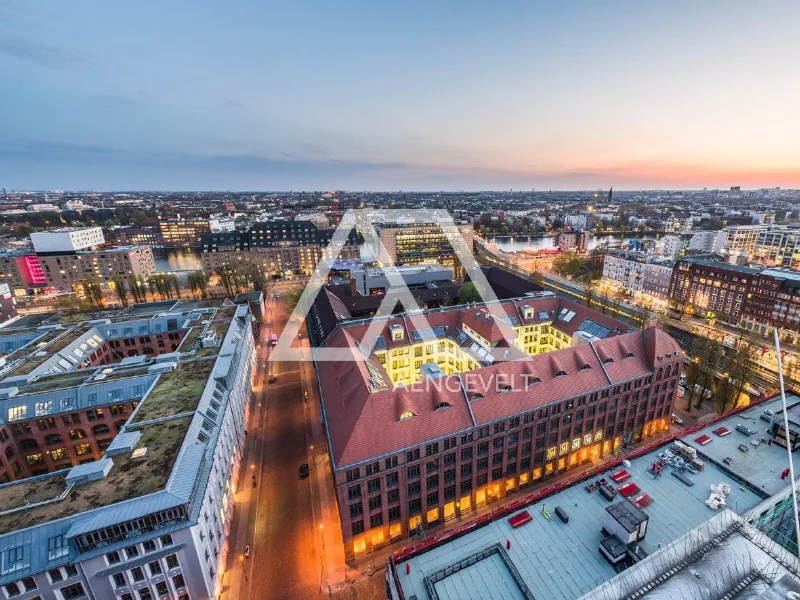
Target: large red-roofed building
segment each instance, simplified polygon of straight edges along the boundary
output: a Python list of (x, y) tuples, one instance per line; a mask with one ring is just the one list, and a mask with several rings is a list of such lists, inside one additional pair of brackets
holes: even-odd
[(363, 340), (371, 321), (342, 322), (327, 338), (322, 347), (340, 349), (345, 360), (316, 363), (347, 560), (453, 518), (541, 480), (555, 478), (577, 466), (616, 452), (622, 445), (668, 429), (683, 357), (678, 344), (660, 329), (633, 330), (620, 321), (549, 293), (538, 293), (492, 305), (450, 307), (422, 313), (428, 323), (418, 329), (413, 315), (396, 315), (379, 321), (380, 330), (370, 353)]

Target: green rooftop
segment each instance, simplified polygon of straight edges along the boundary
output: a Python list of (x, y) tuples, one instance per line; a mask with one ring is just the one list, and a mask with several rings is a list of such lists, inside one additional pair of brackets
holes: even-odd
[(161, 374), (155, 386), (146, 397), (136, 414), (134, 424), (189, 412), (195, 410), (214, 365), (214, 359), (197, 361), (181, 363), (175, 370)]

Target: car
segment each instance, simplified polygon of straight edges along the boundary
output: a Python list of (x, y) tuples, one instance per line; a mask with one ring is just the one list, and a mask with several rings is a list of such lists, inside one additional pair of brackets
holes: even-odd
[(760, 418), (763, 420), (769, 422), (771, 421), (774, 414), (774, 413), (775, 412), (770, 409), (766, 409), (761, 413)]
[(671, 415), (673, 422), (679, 425), (683, 424), (683, 421), (677, 414), (673, 413)]
[(301, 479), (307, 478), (309, 475), (309, 465), (306, 463), (304, 463), (300, 465), (299, 470), (299, 475)]
[(738, 431), (748, 436), (755, 434), (756, 432), (755, 430), (746, 426), (742, 424), (737, 424), (736, 429)]

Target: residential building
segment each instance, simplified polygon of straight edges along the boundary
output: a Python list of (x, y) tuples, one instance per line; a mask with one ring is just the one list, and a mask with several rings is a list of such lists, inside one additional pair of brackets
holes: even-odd
[(234, 268), (246, 264), (257, 264), (271, 274), (311, 274), (320, 260), (359, 259), (358, 233), (351, 230), (341, 251), (335, 257), (329, 245), (335, 229), (330, 227), (324, 216), (315, 215), (306, 219), (280, 219), (256, 223), (247, 231), (212, 233), (203, 236), (202, 257), (203, 269), (209, 274), (219, 273), (223, 268)]
[(457, 517), (468, 516), (475, 508), (543, 480), (557, 482), (562, 474), (668, 429), (683, 357), (677, 342), (656, 327), (635, 332), (613, 318), (551, 294), (533, 295), (486, 306), (459, 306), (420, 313), (428, 322), (421, 330), (408, 314), (379, 320), (380, 330), (369, 355), (360, 341), (371, 325), (366, 321), (341, 323), (323, 342), (323, 347), (363, 354), (356, 361), (316, 362), (325, 425), (347, 560)]
[(39, 259), (36, 254), (26, 250), (11, 250), (0, 254), (0, 281), (8, 284), (13, 294), (19, 296), (44, 287), (48, 284), (47, 278), (43, 270)]
[(682, 255), (683, 251), (689, 247), (691, 236), (685, 234), (683, 235), (665, 235), (661, 240), (661, 254), (666, 257), (672, 260), (677, 260)]
[(764, 225), (741, 225), (727, 227), (723, 230), (727, 233), (726, 249), (731, 252), (744, 251), (750, 256), (753, 252), (759, 233), (768, 230), (770, 226)]
[(122, 246), (98, 251), (82, 251), (71, 253), (39, 255), (38, 259), (49, 285), (61, 288), (70, 288), (83, 282), (87, 279), (94, 279), (101, 283), (106, 283), (119, 276), (124, 278), (137, 277), (144, 279), (156, 272), (156, 268), (152, 250), (149, 246)]
[(63, 228), (31, 233), (30, 237), (35, 251), (38, 254), (76, 252), (80, 250), (92, 249), (105, 243), (102, 227), (91, 227), (89, 228)]
[(645, 267), (648, 261), (648, 255), (640, 252), (631, 252), (610, 250), (605, 253), (603, 264), (603, 272), (602, 281), (622, 291), (633, 293), (642, 293)]
[(642, 280), (642, 295), (647, 298), (653, 299), (658, 301), (664, 303), (669, 299), (669, 289), (675, 262), (667, 258), (651, 257), (646, 264)]
[(5, 597), (155, 599), (184, 600), (219, 597), (223, 568), (227, 563), (234, 490), (239, 483), (255, 350), (248, 306), (200, 308), (176, 303), (170, 309), (141, 307), (135, 318), (59, 324), (36, 328), (4, 328), (0, 333), (0, 344), (6, 351), (0, 409), (0, 503), (0, 585)]
[[(388, 598), (433, 598), (429, 591), (460, 600), (497, 600), (507, 598), (539, 598), (543, 589), (551, 600), (600, 600), (641, 597), (664, 598), (691, 598), (701, 585), (704, 599), (723, 600), (746, 588), (763, 598), (789, 598), (800, 591), (800, 570), (788, 482), (780, 476), (787, 466), (786, 450), (777, 445), (760, 444), (757, 469), (750, 460), (724, 460), (741, 455), (742, 436), (734, 432), (739, 422), (757, 422), (765, 407), (775, 411), (781, 400), (774, 398), (739, 415), (724, 418), (673, 443), (647, 449), (591, 469), (582, 480), (572, 480), (569, 485), (554, 485), (526, 497), (526, 502), (506, 509), (496, 507), (491, 514), (461, 524), (458, 528), (417, 543), (412, 542), (391, 556), (385, 569)], [(704, 468), (680, 470), (679, 464), (697, 460)]]
[(800, 230), (794, 229), (768, 229), (758, 233), (754, 247), (750, 255), (751, 260), (771, 266), (794, 268), (800, 268)]
[(746, 310), (746, 301), (753, 288), (759, 269), (711, 261), (704, 259), (685, 258), (677, 262), (671, 279), (669, 296), (671, 301), (683, 310), (690, 310), (697, 314), (706, 315), (711, 314), (722, 321), (737, 326)]
[(566, 250), (584, 252), (588, 251), (588, 243), (592, 233), (586, 230), (582, 230), (580, 231), (562, 231), (557, 234), (554, 239), (554, 246)]
[(587, 216), (584, 214), (566, 214), (563, 218), (565, 226), (574, 228), (575, 229), (585, 229), (587, 226)]

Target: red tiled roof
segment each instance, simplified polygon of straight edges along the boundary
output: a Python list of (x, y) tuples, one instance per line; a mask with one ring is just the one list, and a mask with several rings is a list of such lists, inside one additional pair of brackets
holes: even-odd
[[(509, 314), (516, 316), (516, 309), (512, 303), (498, 305), (493, 306), (493, 311), (491, 312), (485, 307), (474, 309), (464, 310), (462, 318), (462, 322), (491, 343), (495, 343), (507, 338), (513, 340), (515, 336), (514, 328), (510, 323), (498, 319), (493, 313), (494, 311), (501, 312), (506, 316)], [(512, 312), (506, 312), (510, 309)]]
[[(328, 432), (336, 467), (341, 468), (391, 453), (555, 402), (593, 391), (619, 381), (648, 374), (653, 370), (647, 359), (648, 354), (663, 356), (678, 345), (667, 335), (657, 331), (634, 332), (535, 356), (529, 356), (514, 348), (498, 345), (494, 351), (502, 356), (508, 350), (506, 361), (456, 375), (440, 377), (431, 384), (422, 383), (394, 388), (383, 368), (373, 357), (365, 358), (357, 344), (370, 326), (368, 322), (339, 326), (326, 340), (326, 346), (348, 348), (354, 361), (322, 362), (317, 363)], [(413, 340), (414, 325), (408, 315), (389, 318), (381, 322), (381, 331), (388, 347), (409, 345)], [(433, 311), (424, 314), (430, 327), (447, 327), (449, 336), (474, 309)], [(388, 329), (391, 325), (402, 325), (405, 339), (393, 343)], [(553, 298), (515, 301), (531, 305), (536, 313), (540, 303), (553, 303)], [(503, 302), (505, 314), (513, 314), (517, 309), (515, 303)], [(603, 365), (598, 356), (612, 357), (614, 362)], [(399, 419), (405, 413), (413, 413), (411, 418)], [(480, 394), (476, 400), (467, 401), (474, 394)], [(436, 409), (441, 403), (450, 405)], [(566, 375), (556, 377), (562, 370)]]

